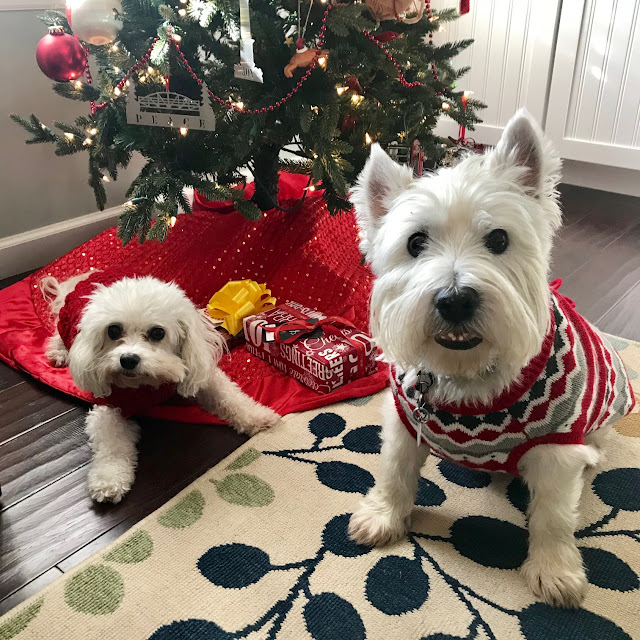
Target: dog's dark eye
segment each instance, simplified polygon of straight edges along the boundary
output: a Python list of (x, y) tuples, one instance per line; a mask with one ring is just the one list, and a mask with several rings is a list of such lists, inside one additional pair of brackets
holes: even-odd
[(407, 249), (411, 256), (416, 257), (422, 253), (425, 249), (427, 245), (428, 238), (428, 234), (423, 232), (418, 232), (411, 235), (408, 240), (407, 245)]
[(150, 339), (157, 342), (161, 341), (165, 336), (165, 330), (160, 327), (155, 327), (150, 330), (148, 334)]
[(490, 251), (495, 254), (501, 254), (505, 252), (509, 244), (509, 240), (507, 232), (502, 229), (495, 229), (488, 234), (484, 239), (484, 243), (487, 248)]
[(123, 331), (121, 326), (117, 324), (113, 324), (108, 326), (108, 335), (110, 339), (115, 340), (119, 339), (122, 335)]

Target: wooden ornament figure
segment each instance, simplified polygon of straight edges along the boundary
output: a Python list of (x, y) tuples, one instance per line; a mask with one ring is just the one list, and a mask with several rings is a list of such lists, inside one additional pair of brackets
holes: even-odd
[[(288, 65), (285, 66), (284, 71), (284, 75), (289, 78), (293, 78), (294, 71), (298, 68), (308, 67), (313, 61), (318, 53), (318, 49), (306, 47), (303, 37), (297, 39), (296, 43), (297, 51), (291, 59)], [(320, 57), (324, 56), (328, 56), (329, 52), (328, 50), (320, 50)]]

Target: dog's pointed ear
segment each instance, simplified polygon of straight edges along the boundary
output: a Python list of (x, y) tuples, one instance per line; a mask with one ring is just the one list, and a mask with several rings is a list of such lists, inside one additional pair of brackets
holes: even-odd
[(183, 335), (180, 354), (185, 366), (185, 376), (178, 386), (178, 393), (184, 397), (191, 397), (196, 395), (208, 382), (211, 369), (217, 365), (225, 350), (225, 341), (223, 337), (203, 315), (191, 305), (189, 311), (183, 314), (179, 322), (183, 331)]
[(383, 150), (378, 143), (372, 145), (370, 155), (351, 193), (350, 199), (355, 208), (357, 218), (361, 231), (361, 249), (365, 256), (373, 242), (381, 220), (388, 211), (394, 199), (410, 186), (413, 179), (412, 171), (408, 167), (402, 166), (393, 161)]
[(520, 109), (508, 122), (493, 155), (498, 164), (505, 166), (516, 166), (525, 169), (520, 175), (518, 181), (526, 190), (536, 197), (542, 194), (547, 186), (554, 188), (558, 180), (559, 160), (545, 139), (539, 126), (526, 109)]

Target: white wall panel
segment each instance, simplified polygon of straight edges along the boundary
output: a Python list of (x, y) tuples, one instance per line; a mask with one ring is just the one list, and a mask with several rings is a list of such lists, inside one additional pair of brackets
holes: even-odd
[(640, 169), (640, 31), (637, 26), (640, 2), (632, 0), (565, 0), (563, 4), (551, 88), (546, 129), (565, 158), (629, 168)]
[[(477, 127), (476, 137), (484, 143), (495, 145), (505, 124), (518, 108), (525, 107), (540, 121), (544, 118), (547, 90), (553, 50), (554, 33), (560, 2), (556, 0), (474, 0), (471, 4), (471, 11), (454, 22), (443, 24), (444, 31), (435, 36), (436, 44), (451, 40), (474, 38), (474, 43), (464, 52), (452, 60), (456, 67), (471, 66), (470, 72), (459, 81), (457, 89), (474, 91), (474, 97), (483, 101), (489, 106), (480, 113), (483, 123)], [(444, 115), (437, 130), (440, 135), (457, 135), (457, 125)], [(433, 9), (455, 8), (460, 4), (457, 0), (432, 0)]]

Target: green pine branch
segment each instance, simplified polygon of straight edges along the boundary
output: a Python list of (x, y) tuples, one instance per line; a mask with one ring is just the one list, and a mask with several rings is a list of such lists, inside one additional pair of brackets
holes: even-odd
[(11, 114), (10, 118), (19, 125), (23, 127), (27, 132), (31, 134), (31, 138), (26, 139), (26, 144), (35, 144), (49, 142), (55, 143), (58, 139), (58, 137), (50, 128), (45, 125), (33, 114), (31, 114), (28, 120), (16, 114)]
[(73, 82), (56, 82), (53, 86), (54, 91), (59, 95), (63, 97), (75, 100), (88, 102), (93, 101), (97, 101), (100, 97), (100, 91), (91, 85), (80, 82), (78, 86)]
[[(52, 131), (36, 117), (11, 116), (26, 131), (28, 144), (50, 142), (58, 156), (88, 151), (90, 184), (99, 207), (106, 206), (105, 179), (116, 179), (135, 153), (147, 160), (127, 191), (132, 203), (124, 208), (118, 231), (124, 242), (164, 239), (171, 228), (171, 219), (177, 210), (191, 211), (185, 189), (196, 188), (208, 200), (231, 201), (250, 220), (262, 216), (254, 201), (267, 209), (277, 197), (272, 193), (278, 169), (308, 175), (316, 187), (324, 189), (324, 197), (332, 214), (348, 209), (347, 193), (368, 157), (372, 139), (385, 146), (419, 140), (432, 166), (443, 156), (442, 142), (433, 132), (443, 100), (451, 105), (448, 115), (471, 130), (478, 121), (482, 103), (469, 97), (465, 112), (456, 85), (468, 69), (455, 67), (455, 56), (471, 43), (468, 39), (432, 47), (426, 37), (444, 23), (456, 18), (455, 10), (440, 11), (433, 22), (425, 16), (414, 25), (391, 20), (377, 26), (365, 3), (348, 0), (330, 9), (323, 47), (329, 51), (325, 67), (315, 69), (303, 85), (297, 85), (307, 69), (297, 69), (290, 80), (282, 73), (295, 51), (298, 0), (252, 0), (250, 9), (255, 61), (265, 76), (262, 84), (235, 78), (234, 66), (239, 60), (239, 12), (237, 0), (190, 0), (184, 17), (177, 12), (183, 5), (165, 0), (122, 0), (123, 27), (115, 45), (91, 46), (93, 84), (57, 83), (53, 90), (70, 100), (106, 102), (105, 108), (67, 124), (58, 122), (59, 132)], [(200, 88), (189, 76), (170, 45), (169, 26), (182, 37), (180, 46), (196, 74), (225, 101), (242, 102), (255, 112), (230, 112), (216, 101), (210, 102), (216, 116), (216, 131), (189, 130), (183, 137), (177, 129), (133, 125), (126, 122), (126, 91), (116, 98), (113, 88), (146, 52), (157, 35), (150, 71), (142, 68), (138, 78), (132, 77), (138, 97), (164, 90), (162, 75), (169, 75), (171, 90), (200, 100)], [(400, 36), (383, 44), (396, 59), (408, 81), (421, 81), (422, 86), (407, 89), (398, 81), (397, 70), (380, 49), (361, 32), (366, 29), (376, 33), (395, 30)], [(317, 2), (303, 8), (302, 21), (310, 14), (305, 39), (309, 47), (316, 44), (327, 4)], [(239, 169), (254, 166), (261, 195), (245, 202), (243, 182)], [(67, 26), (64, 14), (46, 12), (43, 21)], [(263, 113), (255, 110), (272, 105), (290, 93), (290, 98), (279, 108)], [(277, 152), (286, 148), (299, 156), (294, 160), (282, 160)], [(433, 79), (431, 64), (435, 64), (440, 80)]]

